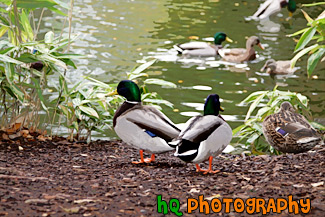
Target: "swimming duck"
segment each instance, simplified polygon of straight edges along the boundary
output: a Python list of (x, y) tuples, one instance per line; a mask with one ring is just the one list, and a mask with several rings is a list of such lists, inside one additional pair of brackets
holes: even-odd
[(252, 18), (257, 19), (263, 19), (268, 17), (272, 15), (281, 11), (281, 9), (287, 6), (288, 12), (289, 10), (289, 16), (292, 17), (292, 14), (295, 12), (296, 8), (296, 2), (293, 0), (267, 0), (262, 4), (261, 4), (257, 11), (256, 11), (252, 17)]
[(196, 56), (203, 57), (210, 56), (214, 56), (218, 55), (218, 49), (222, 48), (221, 42), (225, 41), (232, 42), (232, 41), (225, 33), (221, 32), (217, 32), (214, 36), (214, 44), (211, 44), (206, 42), (202, 42), (194, 41), (182, 44), (176, 45), (174, 45), (174, 49), (176, 49), (179, 53), (184, 55), (187, 56)]
[(262, 49), (264, 50), (264, 48), (261, 44), (259, 38), (256, 36), (252, 36), (248, 38), (246, 42), (246, 49), (242, 48), (223, 49), (219, 49), (218, 51), (223, 60), (230, 62), (240, 63), (246, 61), (248, 61), (256, 59), (256, 55), (255, 51), (254, 46), (257, 45)]
[[(223, 118), (219, 115), (219, 111), (223, 111), (223, 109), (220, 105), (219, 96), (216, 94), (212, 94), (207, 97), (204, 107), (204, 116), (200, 115), (192, 118), (187, 121), (183, 129), (180, 134), (175, 141), (170, 142), (174, 145), (177, 145), (175, 155), (185, 162), (192, 162), (196, 164), (197, 172), (204, 172), (204, 174), (211, 173), (216, 173), (220, 170), (212, 171), (212, 163), (213, 157), (221, 153), (226, 147), (230, 142), (232, 138), (232, 130)], [(209, 159), (209, 169), (205, 170), (201, 169), (198, 164)]]
[(298, 68), (292, 68), (290, 67), (291, 63), (291, 61), (289, 60), (275, 61), (274, 59), (270, 59), (266, 61), (264, 65), (261, 69), (262, 73), (263, 71), (264, 73), (265, 69), (268, 74), (278, 75), (293, 74), (296, 70)]
[(278, 113), (273, 114), (266, 117), (262, 124), (263, 133), (268, 143), (276, 149), (282, 152), (289, 153), (299, 153), (307, 151), (313, 148), (313, 147), (321, 142), (321, 137), (316, 131), (308, 122), (305, 117), (297, 113), (293, 107), (289, 102), (283, 102)]
[[(141, 95), (140, 90), (136, 83), (130, 80), (123, 80), (118, 84), (117, 91), (109, 95), (119, 94), (127, 99), (117, 110), (113, 119), (113, 126), (116, 133), (125, 143), (135, 148), (140, 149), (140, 161), (132, 162), (136, 164), (143, 163), (149, 163), (155, 161), (155, 153), (161, 153), (173, 150), (176, 148), (167, 143), (179, 135), (180, 131), (168, 117), (154, 107), (141, 104)], [(147, 159), (143, 159), (143, 151), (147, 151), (152, 153), (151, 158)]]

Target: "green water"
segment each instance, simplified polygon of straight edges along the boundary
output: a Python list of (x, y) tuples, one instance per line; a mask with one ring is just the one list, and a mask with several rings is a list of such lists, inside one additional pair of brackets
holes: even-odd
[[(270, 76), (258, 73), (267, 58), (272, 58), (279, 60), (292, 59), (295, 42), (286, 35), (306, 27), (306, 21), (298, 9), (290, 22), (285, 20), (289, 14), (284, 8), (280, 15), (271, 17), (271, 22), (265, 24), (258, 21), (246, 21), (245, 17), (252, 15), (258, 7), (259, 1), (247, 1), (211, 0), (207, 1), (157, 0), (146, 1), (126, 0), (87, 0), (75, 0), (73, 23), (72, 31), (81, 33), (80, 39), (72, 47), (74, 52), (88, 55), (88, 58), (79, 62), (77, 71), (69, 71), (68, 77), (75, 83), (84, 75), (90, 75), (106, 82), (117, 82), (126, 77), (126, 72), (131, 70), (136, 63), (151, 56), (158, 56), (163, 57), (148, 70), (152, 77), (161, 78), (178, 84), (178, 89), (161, 88), (155, 85), (149, 86), (151, 91), (156, 91), (165, 99), (169, 100), (179, 112), (174, 112), (171, 108), (164, 107), (164, 112), (176, 123), (182, 123), (189, 119), (188, 115), (194, 115), (186, 112), (201, 112), (205, 97), (209, 94), (217, 92), (223, 100), (222, 105), (225, 109), (225, 118), (230, 124), (233, 129), (242, 123), (248, 108), (239, 106), (239, 102), (255, 90), (271, 90), (277, 83), (280, 90), (296, 91), (308, 96), (314, 118), (324, 122), (325, 116), (325, 64), (319, 65), (314, 73), (315, 77), (307, 80), (306, 69), (306, 58), (297, 63), (300, 68), (293, 77), (272, 79)], [(188, 36), (197, 36), (201, 39), (213, 36), (218, 31), (222, 31), (235, 41), (228, 47), (245, 47), (246, 37), (253, 35), (258, 36), (265, 47), (265, 51), (255, 48), (259, 55), (258, 59), (247, 64), (248, 70), (221, 65), (217, 67), (210, 67), (205, 63), (213, 60), (195, 60), (187, 64), (187, 59), (182, 62), (176, 61), (175, 55), (170, 53), (171, 45), (188, 41)], [(58, 29), (62, 28), (62, 18), (48, 19), (49, 26)], [(312, 17), (316, 17), (324, 8), (319, 7), (305, 9)], [(200, 85), (208, 87), (212, 90), (199, 90), (192, 87)], [(111, 131), (105, 135), (95, 135), (99, 137), (115, 137)], [(180, 79), (184, 83), (177, 83)], [(303, 1), (307, 3), (313, 1)]]

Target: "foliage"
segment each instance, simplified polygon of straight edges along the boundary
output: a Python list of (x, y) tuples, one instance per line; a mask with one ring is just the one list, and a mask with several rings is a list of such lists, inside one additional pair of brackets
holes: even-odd
[[(262, 123), (267, 116), (276, 113), (279, 109), (282, 102), (287, 101), (294, 105), (295, 109), (301, 113), (306, 116), (311, 116), (307, 97), (299, 93), (295, 93), (288, 91), (283, 91), (277, 90), (277, 86), (271, 91), (258, 91), (251, 94), (241, 102), (242, 105), (251, 104), (248, 110), (245, 120), (244, 124), (240, 126), (233, 130), (233, 135), (239, 137), (238, 143), (246, 139), (245, 144), (246, 148), (250, 148), (251, 153), (256, 154), (270, 153), (275, 154), (280, 154), (274, 148), (268, 145), (263, 136)], [(312, 125), (317, 128), (321, 128), (324, 129), (324, 127), (319, 124), (312, 122)], [(254, 112), (255, 116), (252, 115)]]
[[(320, 60), (325, 62), (325, 43), (324, 45), (325, 39), (325, 12), (319, 15), (315, 20), (310, 17), (306, 12), (302, 10), (304, 16), (308, 22), (308, 27), (290, 35), (290, 37), (295, 36), (302, 34), (298, 41), (294, 51), (297, 53), (291, 61), (291, 65), (292, 69), (296, 64), (297, 60), (308, 53), (312, 54), (308, 57), (307, 66), (307, 73), (309, 77), (313, 72)], [(320, 2), (320, 3), (305, 5), (303, 6), (313, 6), (318, 5), (325, 4), (325, 2)], [(311, 41), (314, 41), (313, 45), (306, 47)]]
[[(1, 117), (1, 126), (8, 127), (16, 122), (18, 118), (23, 120), (27, 127), (33, 127), (37, 128), (39, 123), (39, 111), (44, 110), (49, 115), (51, 108), (48, 102), (45, 101), (43, 93), (47, 86), (47, 76), (54, 73), (62, 74), (63, 70), (67, 70), (69, 65), (76, 68), (73, 59), (79, 57), (78, 55), (65, 53), (64, 48), (77, 38), (74, 36), (57, 36), (51, 31), (45, 34), (44, 40), (35, 41), (38, 31), (38, 27), (36, 27), (33, 10), (42, 7), (46, 7), (56, 12), (61, 12), (53, 6), (61, 5), (67, 8), (65, 4), (57, 0), (48, 0), (36, 1), (26, 0), (22, 1), (16, 0), (1, 1), (9, 7), (5, 10), (1, 10), (0, 21), (1, 26), (0, 31), (1, 40), (0, 45), (0, 94), (1, 104), (3, 108), (0, 113)], [(38, 26), (42, 20), (40, 16)]]
[[(104, 133), (104, 129), (111, 128), (114, 114), (116, 110), (125, 99), (120, 96), (109, 96), (117, 87), (117, 83), (107, 84), (90, 77), (85, 77), (84, 81), (77, 84), (70, 89), (67, 86), (68, 81), (64, 81), (64, 77), (60, 75), (60, 82), (58, 87), (56, 87), (57, 91), (63, 93), (59, 100), (58, 113), (62, 114), (65, 118), (67, 127), (70, 128), (70, 139), (75, 137), (79, 140), (85, 138), (89, 143), (91, 139), (91, 132), (94, 131)], [(159, 79), (142, 79), (149, 76), (143, 72), (156, 61), (152, 60), (139, 66), (127, 74), (127, 79), (131, 79), (137, 82), (142, 93), (142, 100), (144, 104), (148, 104), (157, 107), (161, 109), (160, 105), (164, 105), (172, 107), (172, 103), (162, 99), (156, 92), (149, 92), (148, 88), (145, 84), (153, 84), (175, 88), (176, 84)], [(86, 131), (85, 137), (83, 137), (84, 131)]]

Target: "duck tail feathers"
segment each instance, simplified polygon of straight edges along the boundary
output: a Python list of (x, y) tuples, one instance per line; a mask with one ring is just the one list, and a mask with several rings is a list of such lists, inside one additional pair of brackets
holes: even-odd
[(174, 45), (173, 48), (180, 54), (182, 54), (184, 50), (185, 49), (182, 49), (179, 45), (178, 43), (178, 45)]

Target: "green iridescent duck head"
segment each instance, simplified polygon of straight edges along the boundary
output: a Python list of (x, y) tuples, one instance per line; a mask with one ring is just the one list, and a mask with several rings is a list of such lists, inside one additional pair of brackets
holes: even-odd
[(219, 95), (215, 94), (212, 94), (208, 96), (205, 102), (204, 109), (204, 115), (213, 115), (217, 116), (219, 115), (219, 111), (224, 111), (220, 104), (220, 100)]
[(222, 45), (220, 44), (224, 41), (227, 41), (232, 43), (233, 41), (228, 37), (227, 36), (225, 33), (221, 32), (217, 32), (214, 36), (214, 43), (217, 45)]

